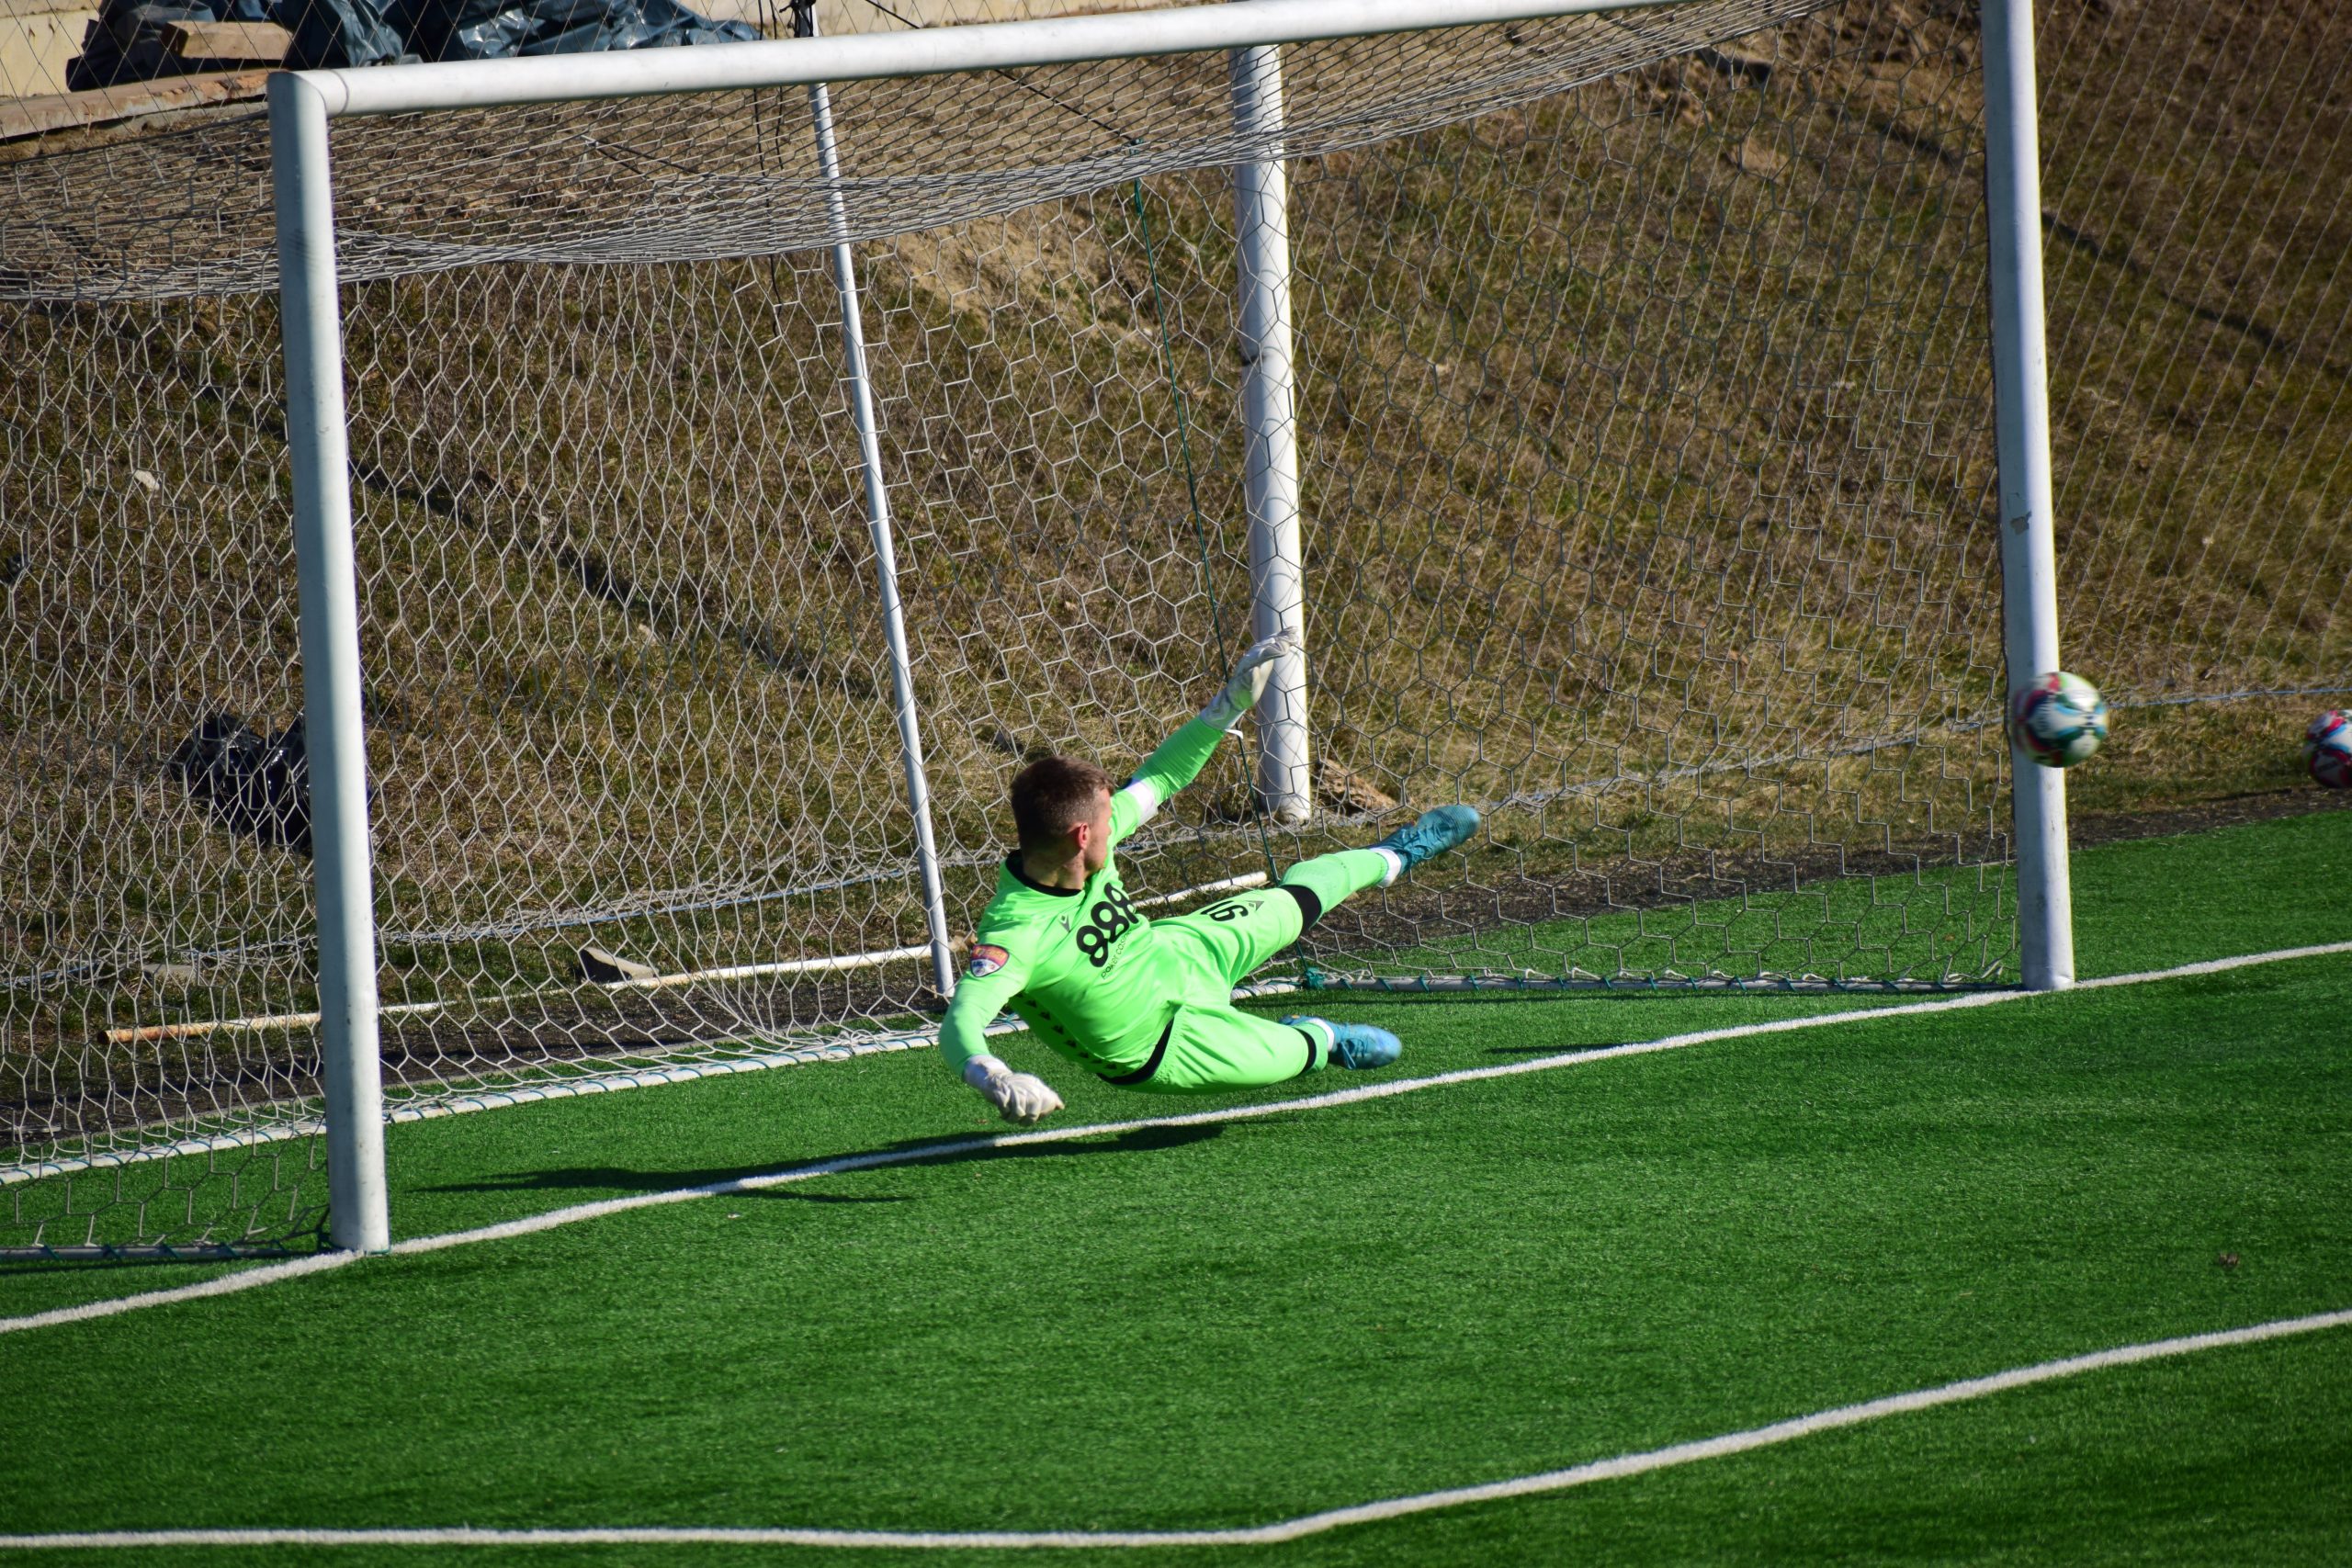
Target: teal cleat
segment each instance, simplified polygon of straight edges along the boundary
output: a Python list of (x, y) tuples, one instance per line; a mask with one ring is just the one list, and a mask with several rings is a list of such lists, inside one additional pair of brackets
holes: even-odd
[(1421, 815), (1415, 822), (1394, 832), (1374, 846), (1397, 853), (1408, 870), (1438, 854), (1460, 846), (1476, 832), (1480, 818), (1476, 809), (1466, 805), (1438, 807)]
[(1287, 1026), (1314, 1023), (1329, 1032), (1333, 1039), (1331, 1060), (1349, 1070), (1367, 1070), (1395, 1064), (1401, 1055), (1402, 1043), (1395, 1033), (1372, 1025), (1342, 1023), (1317, 1017), (1287, 1017), (1281, 1021)]

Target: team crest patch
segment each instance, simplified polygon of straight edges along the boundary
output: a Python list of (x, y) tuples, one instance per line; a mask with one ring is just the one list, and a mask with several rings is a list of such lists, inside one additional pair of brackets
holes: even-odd
[(1001, 947), (990, 944), (977, 944), (973, 947), (967, 967), (967, 976), (972, 978), (984, 977), (1002, 968), (1010, 956), (1008, 951)]

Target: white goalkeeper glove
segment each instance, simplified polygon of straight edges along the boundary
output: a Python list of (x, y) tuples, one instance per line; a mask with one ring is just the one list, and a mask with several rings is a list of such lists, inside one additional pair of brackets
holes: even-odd
[(1228, 732), (1258, 701), (1271, 677), (1274, 661), (1285, 653), (1295, 651), (1298, 646), (1291, 633), (1285, 631), (1256, 642), (1242, 653), (1224, 688), (1202, 712), (1202, 716)]
[(1063, 1101), (1048, 1085), (1034, 1075), (1014, 1072), (999, 1058), (983, 1055), (967, 1059), (963, 1071), (964, 1079), (1001, 1111), (1005, 1121), (1029, 1125), (1063, 1108)]

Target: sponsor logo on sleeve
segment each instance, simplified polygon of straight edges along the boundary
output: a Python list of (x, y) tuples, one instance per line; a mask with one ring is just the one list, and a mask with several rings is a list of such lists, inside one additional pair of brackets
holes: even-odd
[(984, 977), (1001, 969), (1009, 959), (1009, 952), (1002, 947), (990, 944), (979, 943), (973, 946), (967, 968), (967, 976), (970, 978)]

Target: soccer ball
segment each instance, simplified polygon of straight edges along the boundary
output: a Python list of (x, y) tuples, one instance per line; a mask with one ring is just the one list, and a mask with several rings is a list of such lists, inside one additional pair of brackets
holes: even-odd
[(2046, 767), (2067, 768), (2092, 756), (2109, 733), (2108, 705), (2091, 683), (2064, 671), (2042, 674), (2015, 694), (2010, 705), (2009, 729), (2013, 743), (2033, 761)]
[(2340, 710), (2331, 710), (2316, 717), (2306, 728), (2303, 752), (2311, 776), (2321, 784), (2331, 789), (2352, 788), (2352, 716)]

